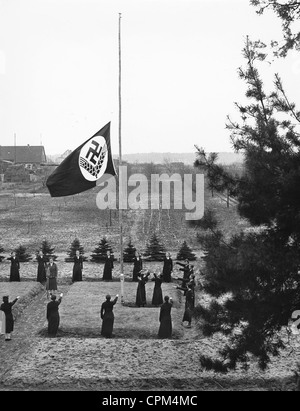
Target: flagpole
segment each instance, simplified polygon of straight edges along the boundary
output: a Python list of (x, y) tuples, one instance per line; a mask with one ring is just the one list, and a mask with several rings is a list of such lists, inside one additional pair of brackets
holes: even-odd
[[(118, 36), (119, 44), (119, 191), (120, 189), (120, 183), (121, 177), (120, 177), (122, 162), (122, 155), (121, 132), (121, 13), (119, 13), (119, 32)], [(124, 269), (123, 271), (124, 266), (123, 261), (123, 213), (121, 208), (120, 207), (120, 198), (119, 200), (119, 220), (120, 242), (120, 273), (123, 274)]]

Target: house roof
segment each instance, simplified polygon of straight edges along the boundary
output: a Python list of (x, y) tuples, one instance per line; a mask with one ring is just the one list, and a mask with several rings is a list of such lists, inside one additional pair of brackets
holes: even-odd
[(4, 160), (19, 163), (35, 163), (39, 164), (46, 161), (46, 156), (44, 146), (33, 146), (27, 145), (29, 146), (0, 146), (0, 160)]

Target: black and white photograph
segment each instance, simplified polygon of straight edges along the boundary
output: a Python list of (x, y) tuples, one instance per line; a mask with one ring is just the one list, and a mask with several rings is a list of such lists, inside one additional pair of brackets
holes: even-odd
[(0, 0), (0, 391), (60, 391), (99, 392), (98, 406), (200, 406), (200, 392), (239, 391), (300, 391), (300, 1), (281, 0)]

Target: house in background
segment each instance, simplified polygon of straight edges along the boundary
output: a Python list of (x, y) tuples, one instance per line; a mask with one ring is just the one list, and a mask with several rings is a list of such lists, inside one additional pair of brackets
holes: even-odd
[(4, 177), (7, 170), (12, 164), (10, 161), (2, 160), (0, 158), (0, 182), (4, 182)]
[(1, 168), (0, 181), (10, 183), (36, 181), (38, 177), (36, 173), (47, 161), (44, 146), (32, 146), (29, 145), (25, 146), (0, 146), (0, 162)]
[(27, 169), (32, 170), (36, 169), (40, 167), (42, 163), (46, 163), (46, 156), (44, 146), (32, 146), (29, 145), (25, 146), (0, 146), (0, 160), (4, 161), (8, 161), (16, 165), (23, 165)]

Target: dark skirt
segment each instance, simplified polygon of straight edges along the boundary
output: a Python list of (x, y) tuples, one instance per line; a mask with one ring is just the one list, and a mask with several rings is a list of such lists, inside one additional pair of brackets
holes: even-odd
[(133, 272), (133, 276), (132, 280), (133, 282), (137, 282), (138, 280), (139, 275), (143, 267), (142, 260), (135, 260), (134, 263)]
[(102, 324), (101, 335), (105, 337), (109, 338), (112, 336), (114, 321), (114, 316), (113, 312), (109, 312), (104, 315)]
[(5, 325), (6, 333), (8, 334), (12, 332), (13, 332), (14, 328), (14, 321), (12, 313), (8, 313), (7, 315), (6, 313), (6, 318)]
[(182, 322), (185, 322), (186, 321), (190, 323), (192, 320), (192, 310), (190, 308), (186, 308), (184, 312), (184, 314)]
[(60, 317), (58, 312), (56, 312), (51, 315), (48, 320), (48, 334), (51, 336), (56, 336), (56, 334), (57, 334), (60, 321)]
[(10, 282), (17, 281), (15, 282), (20, 282), (20, 278), (19, 269), (16, 267), (11, 267), (10, 274)]
[(186, 294), (185, 310), (182, 322), (188, 321), (187, 322), (191, 323), (195, 305), (195, 302), (194, 291), (190, 292), (188, 292), (187, 296)]
[(80, 266), (76, 265), (75, 264), (73, 268), (73, 272), (72, 281), (74, 282), (78, 281), (82, 281), (82, 270)]
[(141, 270), (138, 268), (134, 268), (133, 271), (133, 276), (132, 280), (133, 282), (137, 282), (138, 281), (138, 277)]
[(163, 296), (161, 286), (155, 286), (154, 288), (152, 301), (152, 305), (157, 306), (158, 306), (163, 304)]
[(158, 335), (158, 337), (162, 339), (167, 338), (171, 338), (172, 334), (172, 324), (171, 315), (161, 319)]
[(53, 278), (48, 278), (46, 285), (46, 289), (49, 290), (57, 290), (57, 281), (55, 277)]
[(104, 267), (103, 276), (103, 280), (108, 281), (112, 280), (112, 268), (110, 263), (106, 263)]
[(47, 278), (46, 277), (46, 272), (44, 264), (38, 266), (37, 281), (38, 282), (42, 283), (42, 284), (46, 282)]
[(163, 281), (168, 283), (172, 281), (171, 272), (172, 274), (172, 268), (171, 264), (166, 262), (165, 264), (164, 262), (163, 273)]
[(167, 270), (169, 271), (163, 272), (163, 281), (167, 283), (168, 283), (172, 282), (171, 271)]
[(146, 292), (145, 285), (139, 283), (138, 288), (137, 286), (136, 302), (136, 306), (138, 306), (138, 307), (146, 305)]

